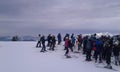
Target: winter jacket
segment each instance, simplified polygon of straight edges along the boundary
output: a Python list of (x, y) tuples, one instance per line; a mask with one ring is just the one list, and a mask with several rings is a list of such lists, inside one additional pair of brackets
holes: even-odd
[(92, 49), (92, 44), (90, 40), (87, 41), (86, 49)]
[(68, 47), (69, 43), (68, 45), (69, 39), (65, 39), (65, 47), (69, 48)]
[(114, 56), (119, 56), (120, 49), (119, 46), (114, 46), (113, 48), (113, 52)]
[(97, 52), (101, 52), (103, 47), (103, 45), (102, 41), (98, 40), (96, 40), (96, 45), (95, 43), (96, 49)]

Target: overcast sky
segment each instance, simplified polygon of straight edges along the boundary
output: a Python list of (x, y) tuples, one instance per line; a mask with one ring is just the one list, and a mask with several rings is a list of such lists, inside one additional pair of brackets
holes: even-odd
[(0, 35), (14, 35), (18, 34), (23, 35), (33, 35), (41, 33), (43, 34), (48, 33), (57, 33), (59, 32), (64, 33), (71, 32), (88, 33), (101, 32), (105, 32), (118, 33), (120, 30), (120, 0), (0, 0)]

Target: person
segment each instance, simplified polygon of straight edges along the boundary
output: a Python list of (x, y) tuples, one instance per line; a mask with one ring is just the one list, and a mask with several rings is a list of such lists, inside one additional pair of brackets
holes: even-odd
[(65, 42), (65, 47), (66, 53), (65, 51), (65, 56), (68, 56), (69, 50), (69, 39), (70, 38), (66, 37)]
[(68, 42), (68, 47), (70, 48), (71, 52), (73, 52), (72, 43), (70, 39)]
[[(69, 40), (69, 34), (67, 32), (65, 36), (63, 39), (64, 43), (67, 37)], [(63, 49), (66, 50), (66, 48)]]
[(79, 53), (79, 44), (80, 44), (78, 40), (78, 35), (75, 39), (75, 45), (74, 43), (75, 50), (74, 51), (75, 53)]
[(39, 47), (41, 47), (41, 34), (37, 35), (39, 36), (39, 39), (37, 43), (36, 48)]
[(50, 47), (51, 43), (51, 42), (52, 37), (50, 33), (47, 38), (48, 44), (47, 42), (47, 47)]
[(56, 42), (55, 36), (53, 35), (51, 39), (50, 49), (48, 49), (54, 51), (55, 46)]
[(79, 52), (82, 47), (82, 34), (81, 34), (79, 35), (78, 36), (78, 50)]
[(115, 58), (115, 65), (118, 66), (118, 62), (120, 65), (119, 54), (120, 50), (119, 45), (119, 41), (117, 39), (114, 43), (113, 49), (113, 53)]
[(111, 59), (112, 49), (112, 40), (109, 38), (108, 38), (105, 45), (106, 49), (106, 60), (107, 66), (104, 67), (107, 68), (112, 69), (111, 63)]
[(42, 48), (40, 52), (44, 52), (47, 51), (46, 49), (45, 42), (46, 41), (45, 38), (44, 34), (41, 38), (42, 46)]
[(75, 40), (76, 40), (74, 36), (74, 35), (73, 33), (71, 37), (72, 47), (75, 47)]
[(86, 61), (91, 61), (91, 56), (92, 44), (90, 39), (87, 39), (86, 48)]
[(60, 32), (57, 36), (58, 40), (58, 45), (60, 45), (62, 40)]
[(66, 38), (67, 36), (69, 39), (69, 34), (67, 32), (65, 36), (63, 39), (64, 42)]
[(95, 61), (96, 63), (99, 55), (99, 63), (103, 62), (102, 61), (102, 52), (103, 44), (101, 40), (99, 39), (97, 39), (95, 43), (95, 49), (96, 47), (95, 52), (95, 56), (94, 54), (95, 58)]
[(86, 54), (86, 46), (87, 44), (88, 36), (85, 36), (83, 39), (83, 54)]

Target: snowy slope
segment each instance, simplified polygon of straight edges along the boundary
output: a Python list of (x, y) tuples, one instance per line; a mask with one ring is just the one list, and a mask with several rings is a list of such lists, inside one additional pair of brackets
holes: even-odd
[[(106, 69), (98, 68), (96, 68), (95, 64), (92, 60), (92, 62), (86, 62), (85, 60), (85, 56), (81, 54), (83, 53), (78, 54), (74, 54), (74, 53), (71, 54), (73, 58), (69, 59), (66, 59), (64, 56), (64, 52), (63, 48), (64, 49), (63, 45), (57, 46), (56, 45), (56, 50), (54, 51), (49, 51), (45, 53), (40, 53), (40, 49), (42, 48), (35, 48), (36, 42), (0, 42), (0, 72), (114, 72), (114, 71)], [(117, 69), (120, 70), (120, 65), (119, 67), (113, 66)]]

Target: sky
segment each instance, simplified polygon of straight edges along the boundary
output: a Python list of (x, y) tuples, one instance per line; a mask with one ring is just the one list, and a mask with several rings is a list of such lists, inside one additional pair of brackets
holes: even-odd
[(0, 35), (35, 35), (41, 33), (41, 34), (56, 33), (87, 33), (104, 32), (119, 33), (120, 29), (120, 0), (0, 0)]

